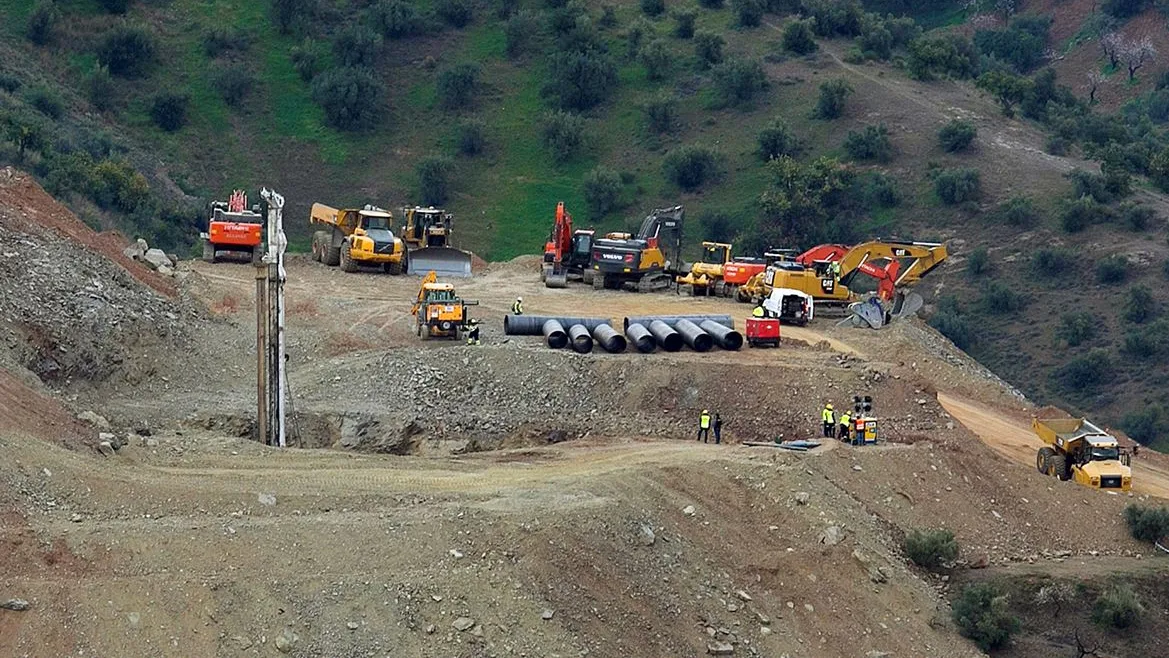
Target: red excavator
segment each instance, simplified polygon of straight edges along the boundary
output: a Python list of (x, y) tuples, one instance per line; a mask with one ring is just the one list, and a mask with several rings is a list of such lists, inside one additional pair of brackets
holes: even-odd
[(217, 201), (211, 203), (208, 224), (208, 232), (200, 234), (203, 244), (203, 260), (214, 264), (220, 251), (249, 253), (253, 263), (259, 263), (263, 255), (262, 245), (263, 219), (256, 209), (248, 209), (246, 194), (240, 190), (235, 190), (227, 202)]
[(548, 241), (546, 242), (541, 272), (541, 277), (547, 288), (565, 288), (570, 275), (583, 279), (591, 279), (592, 271), (589, 267), (595, 233), (593, 229), (573, 230), (572, 217), (566, 210), (564, 202), (558, 202), (556, 210), (555, 221)]

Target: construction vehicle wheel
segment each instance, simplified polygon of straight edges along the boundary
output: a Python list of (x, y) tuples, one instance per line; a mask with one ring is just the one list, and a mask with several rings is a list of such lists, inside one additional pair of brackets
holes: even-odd
[(582, 271), (581, 279), (583, 283), (590, 286), (593, 282), (595, 272), (590, 269), (586, 269)]
[(401, 260), (397, 262), (387, 263), (384, 268), (385, 272), (391, 275), (401, 275), (403, 272), (403, 264)]
[(592, 281), (592, 285), (594, 290), (601, 290), (605, 288), (606, 279), (605, 275), (601, 274), (594, 274)]
[(1046, 475), (1048, 474), (1047, 468), (1049, 459), (1056, 453), (1051, 447), (1045, 447), (1038, 450), (1036, 460), (1036, 466), (1039, 473)]
[(350, 273), (356, 272), (358, 268), (356, 264), (352, 259), (350, 249), (348, 245), (346, 245), (341, 248), (339, 261), (341, 270)]
[(260, 245), (257, 245), (253, 247), (251, 255), (251, 265), (260, 265), (263, 260), (264, 253)]
[(421, 333), (420, 337), (424, 339), (429, 339), (431, 336), (430, 325), (421, 325), (420, 328)]
[(736, 288), (734, 295), (736, 300), (741, 303), (746, 303), (750, 301), (750, 294), (741, 288)]
[(1067, 459), (1065, 455), (1056, 453), (1051, 456), (1047, 461), (1049, 474), (1056, 476), (1062, 481), (1070, 480), (1071, 474), (1067, 464)]
[(215, 263), (216, 257), (216, 251), (214, 245), (208, 240), (204, 240), (203, 245), (203, 254), (202, 259), (206, 262), (211, 263)]
[(322, 253), (323, 260), (322, 261), (325, 265), (332, 266), (338, 266), (340, 263), (340, 247), (325, 246), (325, 247)]

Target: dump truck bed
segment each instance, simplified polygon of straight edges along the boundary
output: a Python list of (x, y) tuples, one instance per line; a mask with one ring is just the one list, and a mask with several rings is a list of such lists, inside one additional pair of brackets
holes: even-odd
[(1064, 418), (1046, 419), (1034, 418), (1033, 423), (1033, 430), (1045, 443), (1052, 444), (1058, 443), (1065, 445), (1089, 436), (1108, 436), (1107, 433), (1090, 422), (1083, 418)]

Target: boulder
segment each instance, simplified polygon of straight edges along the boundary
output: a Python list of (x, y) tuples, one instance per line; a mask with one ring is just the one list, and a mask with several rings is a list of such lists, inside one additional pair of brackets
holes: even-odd
[(165, 265), (160, 265), (156, 271), (160, 274), (164, 276), (174, 276), (175, 271), (172, 267)]
[(712, 642), (708, 644), (708, 654), (716, 656), (725, 656), (734, 654), (734, 647), (730, 643), (724, 642)]
[(143, 260), (154, 269), (157, 269), (164, 266), (169, 268), (173, 268), (173, 264), (165, 253), (160, 249), (149, 249), (144, 252)]
[(362, 452), (405, 455), (413, 453), (417, 449), (423, 430), (411, 420), (393, 418), (389, 416), (375, 417), (355, 414), (346, 417), (341, 421), (340, 440), (341, 447)]
[(123, 251), (124, 255), (132, 260), (142, 260), (145, 252), (138, 244), (133, 244), (126, 247)]
[(92, 411), (86, 410), (77, 415), (78, 419), (91, 425), (100, 430), (105, 431), (111, 428), (110, 422), (105, 418)]
[(822, 532), (819, 538), (819, 542), (826, 545), (831, 546), (837, 545), (844, 539), (845, 535), (844, 531), (838, 526), (833, 525), (825, 528)]
[(30, 604), (27, 600), (13, 598), (0, 603), (0, 609), (3, 609), (13, 611), (26, 611), (30, 609)]

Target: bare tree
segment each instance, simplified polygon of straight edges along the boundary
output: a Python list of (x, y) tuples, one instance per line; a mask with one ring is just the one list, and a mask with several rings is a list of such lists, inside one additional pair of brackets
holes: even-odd
[(1103, 644), (1098, 642), (1095, 646), (1089, 646), (1081, 639), (1078, 627), (1074, 632), (1074, 639), (1076, 646), (1077, 654), (1077, 658), (1084, 658), (1089, 655), (1098, 658), (1101, 654), (1097, 653), (1103, 649)]
[(1136, 72), (1146, 64), (1155, 60), (1157, 53), (1156, 49), (1150, 37), (1146, 36), (1138, 40), (1124, 42), (1120, 49), (1119, 56), (1120, 60), (1124, 62), (1128, 70), (1128, 80), (1134, 80)]
[(1076, 597), (1076, 591), (1069, 583), (1054, 583), (1040, 588), (1036, 593), (1033, 600), (1036, 605), (1045, 606), (1050, 606), (1054, 608), (1054, 616), (1058, 617), (1064, 605), (1073, 602)]
[(1089, 85), (1089, 100), (1090, 104), (1094, 104), (1096, 101), (1096, 95), (1099, 87), (1105, 83), (1108, 79), (1102, 73), (1097, 70), (1091, 70), (1086, 73), (1087, 81)]
[(1120, 34), (1116, 32), (1108, 32), (1101, 37), (1100, 42), (1101, 47), (1105, 55), (1109, 58), (1110, 64), (1114, 69), (1119, 66), (1120, 52), (1125, 42), (1124, 37)]

